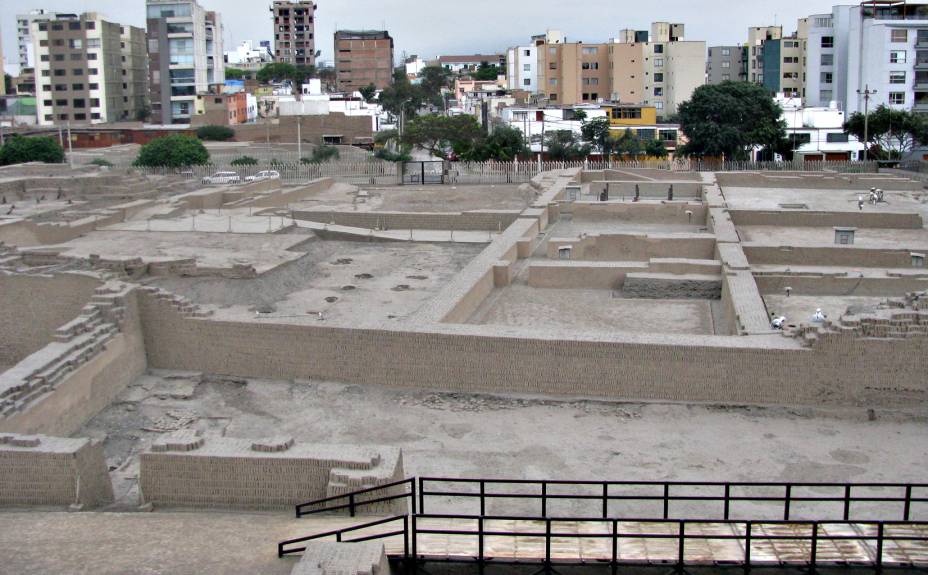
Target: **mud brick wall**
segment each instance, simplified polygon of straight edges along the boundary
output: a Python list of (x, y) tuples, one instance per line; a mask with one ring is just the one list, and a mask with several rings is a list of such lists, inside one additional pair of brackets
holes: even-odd
[[(644, 223), (684, 224), (703, 225), (707, 218), (707, 209), (704, 204), (689, 202), (631, 202), (612, 201), (608, 202), (575, 202), (562, 206), (562, 211), (572, 213), (575, 220), (584, 219), (592, 220), (603, 219)], [(614, 195), (611, 200), (619, 200)], [(692, 211), (692, 216), (686, 213)]]
[(0, 433), (0, 506), (59, 506), (82, 505), (88, 509), (113, 502), (113, 491), (104, 456), (102, 445), (85, 438), (75, 439), (41, 436), (28, 436)]
[(646, 261), (657, 258), (714, 259), (716, 239), (710, 236), (697, 234), (668, 236), (637, 234), (592, 234), (580, 239), (568, 239), (552, 238), (548, 243), (548, 258), (558, 259), (560, 247), (572, 247), (571, 259), (576, 260), (604, 261)]
[(474, 211), (454, 213), (373, 212), (350, 212), (315, 210), (293, 212), (293, 219), (360, 228), (388, 230), (397, 229), (452, 230), (457, 231), (489, 231), (500, 232), (509, 227), (520, 215), (519, 210), (503, 211)]
[(928, 290), (928, 277), (864, 277), (840, 277), (807, 275), (803, 276), (789, 275), (759, 274), (755, 279), (762, 294), (784, 295), (786, 287), (792, 287), (792, 295), (852, 296), (901, 297), (908, 293)]
[(56, 329), (77, 317), (94, 294), (95, 289), (101, 285), (100, 281), (92, 277), (75, 275), (41, 276), (7, 275), (0, 274), (0, 361), (0, 365), (12, 366), (52, 341)]
[[(290, 575), (391, 575), (391, 568), (383, 543), (378, 541), (355, 543), (342, 543), (327, 541), (311, 541), (306, 543), (306, 549), (300, 561), (293, 569)], [(397, 529), (402, 524), (397, 522)]]
[(842, 266), (868, 268), (912, 268), (911, 253), (907, 250), (874, 249), (859, 247), (836, 246), (804, 247), (785, 247), (743, 244), (743, 251), (752, 265), (798, 265), (821, 266)]
[(830, 190), (868, 190), (873, 187), (889, 190), (908, 190), (913, 191), (923, 189), (923, 184), (909, 179), (877, 174), (840, 174), (789, 172), (772, 173), (747, 172), (721, 172), (716, 174), (717, 181), (722, 188), (731, 187), (747, 187)]
[(649, 267), (648, 263), (638, 262), (600, 262), (551, 260), (549, 261), (533, 261), (529, 263), (529, 274), (528, 283), (531, 287), (554, 289), (619, 289), (623, 284), (628, 273), (648, 271)]
[[(928, 355), (924, 338), (903, 341), (859, 339), (847, 336), (806, 349), (793, 340), (780, 335), (733, 337), (614, 334), (596, 335), (573, 331), (539, 333), (533, 329), (442, 324), (413, 331), (278, 325), (217, 321), (185, 317), (144, 293), (140, 298), (149, 362), (152, 368), (212, 372), (239, 376), (279, 379), (319, 379), (402, 388), (415, 387), (447, 391), (521, 393), (600, 397), (630, 400), (704, 401), (741, 404), (870, 405), (884, 406), (928, 402)], [(878, 390), (888, 377), (912, 393), (903, 397)]]
[(804, 210), (768, 211), (742, 210), (728, 210), (736, 226), (820, 227), (848, 227), (878, 229), (920, 229), (925, 226), (921, 215), (917, 213), (895, 213), (860, 211), (836, 212), (817, 212)]
[(702, 184), (697, 182), (681, 182), (677, 181), (645, 182), (611, 181), (591, 181), (589, 189), (592, 194), (598, 195), (608, 187), (610, 194), (610, 199), (618, 199), (623, 196), (628, 199), (634, 198), (636, 186), (642, 199), (668, 199), (669, 187), (673, 185), (674, 199), (678, 200), (683, 199), (699, 198), (702, 194)]
[(644, 273), (630, 273), (626, 278), (623, 288), (624, 296), (630, 298), (653, 299), (693, 299), (716, 300), (721, 298), (722, 283), (721, 277), (691, 274), (687, 275), (679, 275)]
[[(402, 457), (398, 449), (385, 447), (369, 448), (296, 444), (289, 440), (290, 446), (274, 451), (262, 451), (254, 448), (255, 441), (248, 439), (222, 438), (191, 437), (167, 446), (154, 445), (140, 456), (140, 488), (142, 501), (156, 505), (254, 509), (284, 509), (306, 502), (395, 481), (403, 477)], [(361, 507), (360, 511), (367, 513), (405, 508), (404, 502)], [(386, 494), (375, 493), (372, 499)]]

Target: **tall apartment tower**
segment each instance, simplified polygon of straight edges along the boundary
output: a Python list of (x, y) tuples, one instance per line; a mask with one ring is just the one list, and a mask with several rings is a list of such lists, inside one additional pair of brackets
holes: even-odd
[(783, 37), (782, 26), (766, 26), (762, 27), (751, 27), (748, 31), (748, 57), (749, 61), (748, 76), (748, 81), (759, 84), (763, 84), (764, 80), (764, 49), (766, 42), (774, 40), (779, 40)]
[(35, 67), (35, 62), (32, 37), (31, 34), (31, 25), (36, 22), (47, 22), (53, 20), (76, 20), (79, 15), (68, 13), (60, 13), (49, 11), (42, 9), (37, 9), (25, 14), (16, 15), (17, 25), (17, 34), (18, 62), (21, 70)]
[(346, 92), (355, 91), (372, 84), (378, 89), (384, 89), (393, 83), (394, 41), (387, 31), (336, 31), (335, 38), (336, 82), (338, 90)]
[(707, 67), (707, 84), (716, 85), (728, 81), (747, 81), (748, 75), (748, 55), (749, 51), (747, 46), (731, 45), (733, 46), (714, 46), (708, 48)]
[(2, 40), (2, 31), (0, 31), (0, 96), (4, 95), (6, 94), (5, 69), (5, 63), (3, 55)]
[(867, 2), (856, 6), (844, 5), (834, 6), (831, 13), (810, 16), (808, 33), (805, 89), (809, 106), (828, 106), (832, 101), (849, 114), (864, 111), (865, 103), (863, 91), (871, 90), (869, 105), (871, 110), (882, 104), (897, 109), (928, 112), (928, 4), (916, 4), (904, 2), (880, 3)]
[(75, 19), (34, 21), (30, 33), (34, 44), (36, 83), (37, 116), (40, 126), (68, 123), (87, 124), (137, 120), (147, 108), (144, 30), (109, 22), (96, 13), (86, 13)]
[(151, 96), (151, 121), (166, 124), (189, 124), (195, 112), (195, 103), (197, 94), (216, 92), (225, 81), (225, 72), (223, 62), (223, 28), (220, 15), (203, 9), (195, 0), (147, 0), (147, 42), (149, 65), (149, 85)]
[(277, 62), (287, 63), (298, 66), (314, 66), (316, 62), (315, 37), (315, 12), (319, 6), (312, 0), (275, 0), (270, 9), (272, 13), (274, 22), (274, 57)]
[(623, 30), (611, 43), (593, 44), (576, 43), (548, 44), (538, 47), (538, 92), (546, 97), (549, 103), (562, 105), (591, 104), (608, 101), (654, 106), (660, 116), (675, 114), (679, 104), (690, 98), (694, 90), (705, 82), (705, 42), (684, 40), (684, 25), (657, 21), (649, 31)]

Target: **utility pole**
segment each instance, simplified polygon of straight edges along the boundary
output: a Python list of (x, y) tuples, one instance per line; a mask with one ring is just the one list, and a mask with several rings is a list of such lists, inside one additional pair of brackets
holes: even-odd
[(73, 169), (73, 151), (71, 131), (71, 125), (69, 120), (67, 126), (68, 151), (69, 166)]
[(301, 133), (302, 113), (301, 109), (301, 113), (298, 117), (297, 130), (297, 142), (298, 160), (302, 160), (302, 144)]
[(864, 128), (864, 144), (865, 148), (864, 153), (864, 162), (868, 161), (869, 157), (869, 103), (871, 96), (876, 94), (878, 90), (870, 90), (868, 83), (863, 91), (857, 90), (858, 95), (862, 95), (864, 98), (865, 107)]

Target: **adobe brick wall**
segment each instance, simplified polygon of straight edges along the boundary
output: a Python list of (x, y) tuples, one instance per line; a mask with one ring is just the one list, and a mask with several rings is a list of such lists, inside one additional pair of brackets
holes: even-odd
[[(209, 372), (270, 379), (316, 379), (395, 387), (415, 387), (447, 391), (525, 393), (637, 400), (763, 404), (849, 405), (886, 406), (927, 402), (928, 394), (926, 339), (870, 340), (848, 335), (826, 341), (812, 349), (804, 349), (789, 338), (778, 335), (732, 337), (613, 334), (592, 334), (570, 330), (540, 333), (528, 328), (441, 324), (411, 332), (369, 328), (354, 329), (227, 322), (185, 317), (146, 293), (140, 299), (149, 362), (152, 368)], [(898, 386), (911, 391), (898, 395), (880, 391), (889, 372)]]
[[(608, 202), (574, 202), (562, 206), (562, 211), (572, 213), (575, 219), (591, 220), (606, 219), (617, 221), (632, 221), (642, 223), (682, 224), (705, 224), (707, 217), (707, 209), (704, 204), (695, 202), (659, 202), (647, 201), (643, 202), (617, 201)], [(691, 216), (686, 212), (692, 212)]]
[(836, 277), (820, 276), (812, 274), (799, 276), (794, 274), (778, 275), (771, 274), (756, 274), (756, 282), (762, 294), (784, 295), (786, 287), (792, 287), (792, 295), (849, 296), (897, 297), (905, 293), (928, 291), (928, 277), (865, 277)]
[(551, 238), (548, 243), (548, 258), (559, 259), (559, 247), (572, 247), (571, 259), (577, 260), (606, 261), (647, 261), (653, 258), (714, 259), (716, 244), (716, 238), (703, 234), (680, 234), (672, 235), (650, 234), (590, 234), (580, 239)]
[(912, 267), (911, 254), (908, 250), (874, 249), (861, 247), (841, 246), (801, 247), (784, 247), (759, 245), (747, 243), (742, 245), (743, 251), (752, 265), (798, 265), (821, 266), (842, 266), (866, 268), (908, 268)]
[(0, 316), (0, 365), (11, 366), (53, 341), (56, 329), (80, 315), (81, 310), (90, 300), (101, 283), (97, 278), (79, 275), (35, 276), (0, 274)]
[[(323, 135), (343, 135), (342, 143), (349, 145), (353, 143), (356, 138), (373, 138), (373, 125), (370, 117), (362, 116), (347, 116), (338, 112), (326, 115), (308, 115), (302, 117), (300, 136), (304, 142), (316, 144), (323, 144)], [(297, 141), (297, 117), (280, 117), (279, 123), (270, 125), (270, 141), (278, 143), (293, 143)], [(268, 136), (268, 125), (263, 124), (246, 124), (231, 126), (235, 131), (235, 140), (240, 141), (265, 142)]]
[(352, 212), (321, 210), (301, 210), (293, 212), (293, 219), (360, 228), (388, 230), (397, 229), (408, 229), (470, 231), (487, 231), (500, 232), (506, 229), (519, 217), (521, 212), (517, 210), (499, 211), (482, 210), (452, 213), (400, 212)]
[(72, 439), (42, 436), (27, 436), (0, 432), (0, 506), (67, 506), (78, 505), (90, 508), (112, 503), (114, 498), (102, 445), (85, 438)]
[(601, 181), (590, 181), (589, 186), (590, 193), (598, 196), (608, 187), (610, 194), (610, 199), (619, 199), (623, 197), (628, 200), (634, 198), (636, 185), (641, 199), (668, 199), (670, 185), (673, 186), (674, 200), (681, 200), (697, 198), (702, 197), (702, 184), (697, 182), (666, 181), (656, 182)]
[(897, 213), (852, 211), (844, 212), (824, 212), (801, 210), (728, 210), (735, 226), (819, 227), (848, 227), (878, 229), (921, 229), (925, 226), (921, 215), (917, 213)]
[[(142, 501), (160, 506), (180, 506), (261, 509), (286, 509), (298, 504), (401, 480), (404, 474), (401, 450), (389, 447), (371, 447), (365, 448), (294, 443), (292, 438), (286, 437), (258, 440), (222, 437), (202, 438), (192, 431), (182, 431), (162, 437), (140, 456), (139, 484)], [(405, 508), (405, 502), (401, 500), (360, 508), (361, 513), (393, 512)], [(365, 497), (376, 498), (387, 494), (376, 493)]]
[(720, 172), (715, 175), (721, 188), (732, 187), (750, 187), (831, 190), (868, 190), (872, 187), (888, 190), (911, 191), (923, 189), (923, 184), (914, 180), (883, 174), (849, 174), (786, 172), (767, 173), (755, 172)]

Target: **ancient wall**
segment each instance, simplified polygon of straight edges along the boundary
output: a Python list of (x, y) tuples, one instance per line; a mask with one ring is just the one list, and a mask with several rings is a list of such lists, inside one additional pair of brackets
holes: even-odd
[(697, 182), (664, 181), (658, 182), (599, 181), (590, 181), (589, 186), (590, 193), (598, 196), (608, 188), (610, 199), (615, 200), (622, 198), (629, 200), (635, 197), (636, 187), (641, 199), (668, 199), (670, 189), (672, 185), (675, 200), (698, 198), (702, 196), (702, 184)]
[(33, 276), (0, 274), (0, 315), (0, 366), (12, 366), (53, 341), (56, 329), (80, 315), (81, 310), (90, 300), (101, 281), (94, 277), (79, 275)]
[(501, 211), (483, 210), (453, 213), (395, 212), (354, 212), (319, 210), (300, 210), (292, 212), (294, 219), (352, 227), (384, 230), (409, 229), (469, 231), (486, 231), (501, 232), (510, 226), (520, 215), (520, 211), (516, 210)]
[[(373, 129), (372, 118), (365, 116), (348, 116), (336, 113), (325, 115), (312, 115), (302, 116), (301, 123), (301, 137), (303, 142), (318, 144), (322, 144), (324, 135), (341, 135), (343, 144), (349, 145), (353, 144), (356, 138), (373, 139)], [(264, 124), (244, 124), (231, 126), (236, 132), (235, 140), (241, 141), (264, 142), (268, 137), (271, 142), (293, 143), (297, 141), (297, 117), (280, 117), (279, 123), (268, 125)]]
[(900, 297), (911, 292), (928, 290), (928, 274), (921, 277), (872, 277), (834, 276), (810, 274), (806, 275), (764, 273), (756, 275), (756, 282), (762, 294), (784, 295), (786, 287), (790, 287), (792, 295)]
[(612, 201), (608, 202), (575, 202), (563, 205), (561, 211), (572, 213), (576, 220), (591, 220), (608, 219), (614, 221), (631, 221), (641, 223), (683, 224), (696, 224), (701, 225), (706, 222), (707, 214), (707, 209), (704, 204), (692, 202), (629, 202)]
[(414, 332), (379, 329), (359, 329), (224, 322), (187, 317), (145, 293), (140, 298), (149, 362), (153, 368), (210, 372), (270, 379), (317, 379), (405, 388), (416, 387), (449, 391), (525, 393), (638, 400), (772, 404), (898, 405), (900, 397), (878, 391), (889, 372), (898, 386), (920, 390), (919, 403), (928, 400), (926, 339), (896, 340), (867, 340), (850, 336), (827, 342), (811, 351), (780, 335), (734, 337), (608, 334), (595, 335), (574, 331), (536, 333), (533, 329), (492, 326), (439, 325)]
[(872, 187), (888, 190), (923, 190), (923, 183), (884, 174), (842, 174), (819, 172), (814, 173), (802, 172), (777, 172), (771, 173), (749, 172), (720, 172), (715, 174), (721, 188), (732, 187), (746, 187), (833, 190), (868, 190)]
[(925, 225), (919, 213), (897, 213), (858, 211), (836, 212), (823, 212), (803, 210), (781, 210), (777, 211), (749, 210), (728, 210), (736, 226), (818, 227), (848, 227), (878, 229), (921, 229)]
[(341, 543), (329, 541), (309, 541), (300, 561), (293, 569), (290, 575), (391, 575), (391, 569), (383, 542), (373, 541), (357, 543)]
[(716, 238), (703, 234), (676, 234), (672, 235), (652, 234), (591, 234), (579, 239), (551, 238), (548, 243), (548, 258), (559, 259), (559, 248), (572, 247), (570, 259), (600, 261), (647, 261), (654, 258), (714, 259), (716, 244)]
[(0, 433), (0, 506), (79, 506), (90, 508), (112, 503), (114, 496), (102, 445), (85, 438), (71, 439), (42, 436), (30, 436)]
[[(141, 453), (139, 482), (142, 501), (153, 505), (263, 509), (281, 509), (307, 502), (401, 480), (404, 476), (402, 455), (399, 449), (390, 447), (362, 448), (295, 443), (292, 438), (284, 437), (253, 440), (223, 437), (203, 438), (192, 431), (186, 430), (160, 437), (147, 452)], [(385, 512), (405, 508), (405, 501), (377, 504), (360, 509), (363, 513)], [(367, 497), (374, 498), (386, 495), (379, 493)]]
[(911, 252), (907, 250), (877, 249), (845, 246), (818, 246), (814, 247), (776, 246), (759, 245), (747, 243), (743, 245), (743, 251), (752, 265), (797, 265), (834, 267), (845, 266), (855, 268), (912, 268)]

